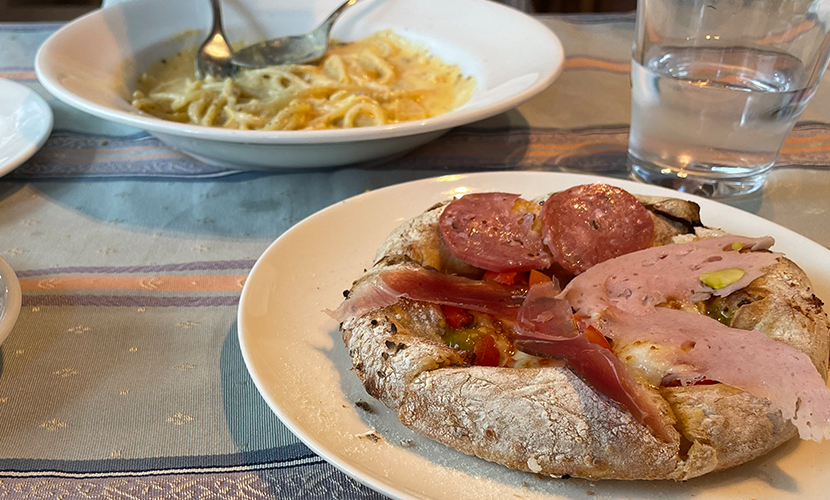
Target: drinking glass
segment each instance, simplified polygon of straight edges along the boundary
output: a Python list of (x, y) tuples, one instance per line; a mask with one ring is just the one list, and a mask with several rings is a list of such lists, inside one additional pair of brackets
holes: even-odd
[(633, 176), (639, 180), (705, 196), (717, 198), (748, 194), (761, 188), (789, 131), (810, 100), (827, 66), (830, 40), (830, 0), (638, 0), (636, 26), (631, 65), (632, 105), (628, 165)]

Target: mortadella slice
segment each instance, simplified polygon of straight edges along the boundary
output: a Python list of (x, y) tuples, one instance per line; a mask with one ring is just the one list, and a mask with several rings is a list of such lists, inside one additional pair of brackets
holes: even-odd
[[(757, 397), (766, 399), (796, 426), (802, 438), (819, 441), (830, 436), (830, 392), (808, 356), (788, 345), (770, 338), (760, 332), (730, 328), (707, 316), (661, 306), (670, 301), (693, 302), (705, 299), (712, 295), (724, 296), (742, 288), (765, 273), (765, 269), (776, 264), (781, 253), (741, 251), (752, 248), (767, 249), (773, 240), (730, 236), (651, 248), (606, 261), (593, 267), (570, 282), (559, 296), (570, 304), (578, 315), (585, 317), (606, 336), (622, 344), (640, 341), (658, 344), (661, 360), (655, 366), (684, 367), (684, 371), (661, 374), (672, 377), (682, 385), (690, 385), (701, 378), (717, 381), (743, 390)], [(740, 278), (716, 289), (705, 284), (700, 276), (726, 270), (739, 270)]]
[(677, 373), (667, 373), (682, 385), (693, 385), (702, 376), (740, 389), (760, 398), (766, 398), (774, 409), (780, 410), (783, 418), (791, 421), (798, 430), (801, 438), (817, 441), (830, 438), (830, 391), (807, 355), (784, 343), (770, 338), (758, 331), (730, 328), (707, 316), (658, 306), (649, 316), (638, 317), (609, 311), (597, 326), (605, 335), (619, 342), (643, 341), (660, 346), (679, 346), (673, 349), (659, 349), (670, 366), (688, 368)]
[(514, 320), (526, 293), (526, 288), (521, 286), (508, 286), (492, 281), (481, 281), (442, 273), (418, 267), (416, 268), (396, 268), (383, 270), (358, 285), (336, 311), (330, 311), (329, 315), (340, 322), (350, 317), (358, 317), (372, 310), (392, 305), (402, 298), (442, 305), (448, 305), (485, 313), (507, 320)]
[[(652, 313), (655, 306), (671, 300), (701, 301), (712, 295), (725, 296), (748, 285), (755, 279), (764, 274), (764, 269), (775, 264), (783, 254), (771, 252), (748, 252), (743, 249), (768, 247), (772, 242), (771, 238), (757, 238), (729, 235), (723, 237), (699, 240), (689, 243), (660, 246), (620, 256), (596, 265), (570, 282), (563, 291), (563, 295), (580, 315), (589, 316), (613, 306), (628, 314), (643, 315)], [(708, 273), (715, 273), (727, 269), (737, 269), (743, 272), (740, 278), (729, 284), (715, 290), (701, 281), (701, 276)]]

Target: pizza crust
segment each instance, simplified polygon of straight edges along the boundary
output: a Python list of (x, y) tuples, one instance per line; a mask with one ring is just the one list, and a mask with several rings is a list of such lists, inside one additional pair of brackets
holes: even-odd
[[(770, 408), (768, 402), (724, 384), (649, 390), (669, 427), (674, 429), (669, 443), (659, 439), (614, 402), (596, 392), (566, 367), (516, 368), (469, 366), (468, 353), (448, 347), (441, 339), (447, 328), (439, 306), (403, 300), (396, 304), (341, 323), (344, 340), (357, 373), (368, 393), (396, 412), (400, 421), (411, 429), (458, 450), (516, 469), (553, 476), (567, 475), (595, 479), (664, 479), (683, 480), (740, 464), (764, 454), (798, 434), (795, 427)], [(734, 309), (734, 326), (757, 329), (808, 354), (825, 378), (830, 343), (827, 318), (804, 273), (792, 262), (782, 258), (779, 265), (741, 291), (729, 296), (723, 303)], [(452, 257), (440, 237), (437, 222), (444, 205), (439, 205), (397, 228), (379, 250), (375, 266), (354, 285), (353, 292), (380, 271), (393, 267), (430, 267), (466, 275), (481, 275), (481, 271)], [(656, 232), (656, 243), (688, 231), (700, 224), (696, 204), (663, 198), (660, 211), (652, 208), (657, 202), (644, 203), (656, 219), (666, 221), (665, 230)]]
[(458, 259), (452, 255), (441, 235), (438, 223), (439, 218), (449, 201), (433, 207), (417, 217), (400, 225), (393, 232), (381, 246), (375, 255), (375, 263), (379, 262), (386, 257), (393, 256), (405, 256), (427, 268), (441, 269), (448, 273), (469, 277), (480, 278), (483, 272), (479, 269)]
[(797, 435), (797, 430), (792, 424), (782, 419), (780, 412), (770, 410), (769, 403), (728, 385), (717, 384), (709, 386), (674, 387), (664, 389), (660, 392), (672, 408), (677, 419), (676, 426), (687, 441), (711, 449), (713, 461), (711, 471), (727, 469), (763, 455)]

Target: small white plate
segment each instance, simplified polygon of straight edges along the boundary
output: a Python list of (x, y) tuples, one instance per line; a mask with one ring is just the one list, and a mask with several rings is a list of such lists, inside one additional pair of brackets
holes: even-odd
[[(544, 24), (516, 10), (488, 0), (363, 0), (345, 12), (333, 27), (332, 38), (351, 42), (387, 28), (415, 42), (477, 80), (473, 96), (460, 107), (432, 118), (388, 125), (347, 129), (286, 131), (235, 130), (164, 121), (132, 108), (131, 97), (137, 77), (156, 61), (203, 42), (211, 25), (210, 10), (197, 1), (131, 0), (93, 12), (64, 26), (43, 43), (35, 59), (35, 70), (42, 85), (57, 98), (71, 106), (95, 116), (145, 130), (172, 147), (209, 164), (233, 168), (318, 168), (374, 161), (396, 156), (434, 139), (454, 127), (491, 117), (513, 108), (545, 89), (559, 75), (565, 59), (561, 41)], [(310, 30), (326, 17), (342, 0), (237, 0), (223, 2), (223, 20), (228, 37), (234, 42), (252, 42)]]
[(52, 110), (43, 98), (29, 88), (10, 80), (0, 79), (0, 176), (5, 175), (19, 166), (37, 152), (47, 139), (52, 129), (53, 123), (53, 117)]
[[(392, 498), (445, 500), (562, 499), (617, 499), (730, 500), (734, 499), (781, 500), (826, 498), (830, 480), (830, 443), (792, 441), (761, 458), (730, 470), (679, 483), (668, 481), (600, 481), (543, 479), (463, 454), (411, 432), (398, 422), (395, 414), (367, 395), (353, 369), (336, 324), (322, 310), (335, 307), (343, 300), (343, 291), (371, 265), (375, 251), (398, 224), (457, 194), (498, 190), (533, 197), (584, 183), (606, 182), (640, 194), (679, 196), (672, 190), (627, 181), (572, 174), (521, 172), (451, 176), (411, 182), (363, 194), (330, 207), (300, 222), (272, 244), (255, 265), (243, 289), (238, 317), (240, 343), (245, 362), (260, 393), (280, 419), (315, 452), (351, 476)], [(830, 300), (830, 251), (800, 235), (747, 212), (709, 200), (682, 195), (700, 204), (704, 223), (749, 236), (772, 235), (776, 240), (775, 249), (785, 253), (808, 273), (818, 296)], [(360, 437), (374, 428), (383, 438), (379, 443)], [(375, 413), (367, 413), (354, 406), (359, 399), (370, 403)], [(400, 444), (411, 439), (411, 448)]]
[(19, 281), (14, 271), (6, 261), (0, 258), (0, 345), (8, 337), (18, 317), (22, 303), (22, 295)]

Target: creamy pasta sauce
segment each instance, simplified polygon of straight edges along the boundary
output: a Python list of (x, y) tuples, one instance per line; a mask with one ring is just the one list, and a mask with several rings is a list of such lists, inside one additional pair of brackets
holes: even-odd
[(420, 47), (389, 31), (382, 31), (353, 43), (332, 43), (329, 50), (319, 63), (312, 65), (283, 65), (241, 70), (233, 78), (200, 80), (194, 75), (193, 62), (195, 49), (184, 51), (171, 58), (160, 60), (138, 79), (132, 103), (135, 108), (160, 118), (177, 122), (238, 129), (265, 130), (307, 130), (372, 126), (424, 119), (444, 113), (466, 102), (471, 95), (475, 84), (471, 77), (463, 75), (458, 67), (446, 64)]

